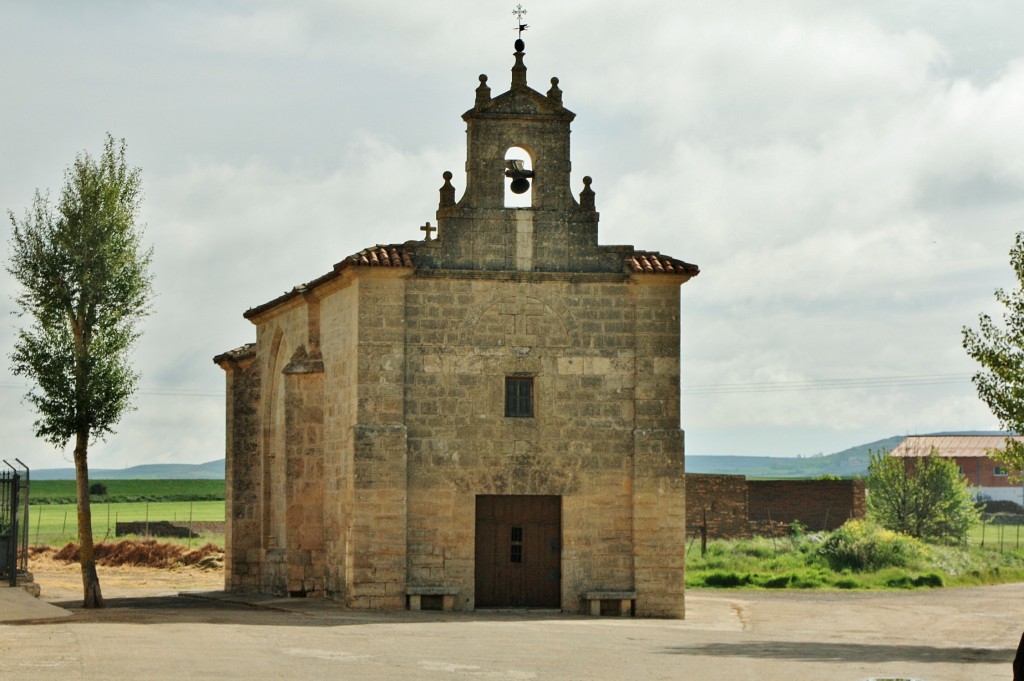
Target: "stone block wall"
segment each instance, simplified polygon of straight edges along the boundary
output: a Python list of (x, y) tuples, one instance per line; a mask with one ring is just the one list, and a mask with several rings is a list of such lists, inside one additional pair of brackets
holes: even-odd
[(262, 576), (262, 469), (259, 434), (261, 366), (255, 359), (255, 346), (249, 346), (234, 354), (228, 353), (220, 365), (225, 369), (227, 381), (226, 430), (225, 564), (225, 588), (230, 591), (244, 593), (259, 592)]
[[(522, 283), (511, 291), (505, 280), (444, 276), (420, 275), (409, 280), (406, 301), (407, 364), (405, 405), (408, 428), (409, 585), (457, 588), (456, 609), (474, 608), (474, 515), (476, 494), (559, 495), (562, 499), (562, 607), (577, 611), (581, 592), (596, 590), (636, 590), (649, 600), (637, 605), (641, 614), (681, 614), (684, 537), (681, 434), (678, 428), (678, 402), (654, 397), (678, 384), (678, 359), (666, 356), (678, 339), (678, 287), (653, 287), (643, 309), (644, 329), (637, 329), (636, 287), (619, 276), (599, 276), (582, 282), (578, 276), (521, 274)], [(504, 417), (504, 380), (512, 375), (534, 378), (534, 418)], [(643, 356), (658, 351), (658, 359)]]
[[(476, 495), (556, 495), (562, 499), (561, 604), (567, 612), (581, 609), (580, 594), (594, 590), (637, 591), (637, 615), (683, 616), (685, 521), (682, 434), (678, 426), (679, 281), (617, 274), (497, 273), (379, 270), (338, 278), (314, 297), (297, 298), (258, 320), (258, 346), (248, 374), (231, 372), (235, 397), (228, 427), (247, 448), (229, 445), (233, 519), (231, 590), (297, 595), (330, 595), (358, 608), (401, 608), (408, 587), (442, 586), (456, 590), (455, 609), (473, 609)], [(534, 417), (510, 418), (504, 415), (504, 383), (507, 376), (534, 378)]]
[(358, 377), (359, 281), (346, 277), (322, 294), (320, 338), (325, 375), (324, 405), (324, 513), (325, 585), (329, 595), (343, 601), (346, 594), (350, 564), (348, 554), (350, 510), (355, 494), (353, 471), (354, 431), (358, 416)]

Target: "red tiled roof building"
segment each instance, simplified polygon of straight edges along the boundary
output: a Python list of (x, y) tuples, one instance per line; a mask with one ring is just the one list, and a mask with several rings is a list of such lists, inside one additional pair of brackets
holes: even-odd
[(903, 458), (912, 463), (915, 459), (927, 456), (934, 451), (936, 455), (954, 461), (972, 489), (974, 495), (992, 500), (1003, 500), (1024, 503), (1024, 489), (1021, 485), (1011, 481), (1013, 471), (1007, 466), (992, 458), (992, 451), (1005, 449), (1006, 436), (977, 434), (953, 435), (926, 435), (906, 437), (889, 455)]

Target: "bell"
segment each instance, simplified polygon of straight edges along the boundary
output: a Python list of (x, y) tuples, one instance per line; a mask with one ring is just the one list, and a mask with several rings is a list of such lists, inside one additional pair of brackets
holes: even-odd
[(510, 184), (510, 188), (513, 193), (518, 194), (525, 194), (530, 188), (530, 184), (528, 180), (521, 177), (516, 177)]

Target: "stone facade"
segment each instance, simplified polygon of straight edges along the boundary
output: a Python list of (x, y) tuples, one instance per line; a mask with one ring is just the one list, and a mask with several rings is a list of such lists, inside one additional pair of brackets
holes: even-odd
[[(518, 41), (510, 91), (494, 98), (482, 75), (473, 107), (467, 113), (467, 189), (457, 202), (450, 172), (440, 190), (436, 238), (366, 249), (337, 264), (332, 271), (244, 314), (256, 327), (256, 342), (214, 358), (227, 373), (228, 586), (229, 591), (328, 596), (354, 607), (395, 609), (438, 593), (456, 610), (474, 610), (482, 578), (513, 573), (541, 551), (554, 554), (560, 567), (543, 578), (557, 581), (557, 607), (570, 613), (585, 610), (585, 592), (634, 592), (637, 615), (683, 617), (685, 526), (682, 432), (679, 421), (680, 285), (698, 273), (697, 267), (653, 252), (597, 243), (598, 215), (589, 177), (576, 200), (569, 187), (569, 126), (575, 115), (564, 107), (556, 78), (545, 95), (527, 87), (522, 43)], [(510, 565), (481, 565), (479, 499), (496, 497), (513, 500), (558, 497), (560, 536), (536, 546), (530, 528), (510, 515), (512, 555)], [(506, 208), (506, 183), (518, 170), (505, 160), (510, 147), (525, 150), (529, 207)], [(509, 380), (528, 392), (528, 412), (509, 415)], [(528, 581), (508, 602), (533, 602)]]

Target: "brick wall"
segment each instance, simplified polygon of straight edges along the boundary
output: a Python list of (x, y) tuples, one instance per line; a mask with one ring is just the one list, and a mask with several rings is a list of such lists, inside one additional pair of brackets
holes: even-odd
[(706, 518), (709, 538), (735, 538), (762, 534), (783, 529), (797, 519), (811, 530), (834, 529), (851, 517), (863, 518), (866, 510), (864, 484), (859, 480), (749, 480), (740, 475), (687, 474), (686, 479), (686, 514), (688, 531), (692, 533), (698, 530)]
[(751, 520), (767, 520), (789, 524), (797, 519), (810, 530), (830, 530), (842, 525), (847, 519), (863, 517), (866, 509), (864, 482), (860, 480), (753, 480), (747, 482), (749, 516)]
[(1016, 483), (1012, 485), (1007, 475), (997, 476), (995, 472), (996, 467), (1009, 468), (1004, 464), (1000, 464), (987, 457), (955, 457), (955, 461), (971, 486), (992, 487), (1016, 487)]
[(740, 537), (749, 535), (747, 504), (747, 481), (743, 475), (686, 474), (686, 522), (690, 532), (696, 531), (707, 520), (709, 538)]

